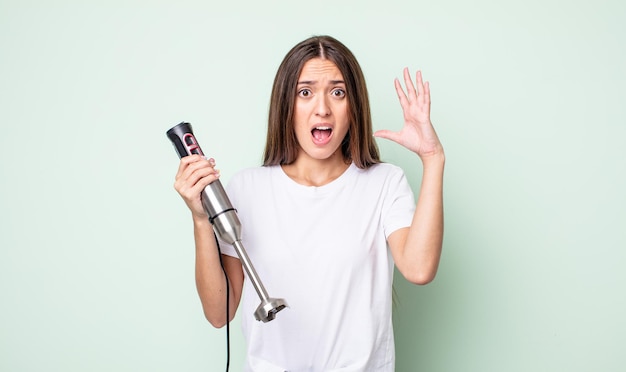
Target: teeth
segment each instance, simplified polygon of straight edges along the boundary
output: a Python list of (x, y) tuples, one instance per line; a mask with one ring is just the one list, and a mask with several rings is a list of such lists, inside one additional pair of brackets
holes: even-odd
[(317, 127), (314, 129), (321, 130), (329, 130), (332, 128), (328, 127)]

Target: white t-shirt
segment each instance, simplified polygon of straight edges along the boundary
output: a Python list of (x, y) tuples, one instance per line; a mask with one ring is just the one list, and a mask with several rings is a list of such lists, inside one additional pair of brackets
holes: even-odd
[[(227, 191), (242, 224), (242, 243), (270, 297), (284, 298), (289, 306), (277, 314), (275, 319), (267, 323), (255, 320), (253, 314), (261, 301), (249, 280), (244, 281), (244, 292), (240, 308), (243, 332), (247, 343), (246, 371), (281, 372), (346, 371), (393, 371), (395, 362), (394, 338), (392, 324), (392, 295), (393, 261), (385, 239), (396, 230), (410, 225), (415, 207), (413, 194), (402, 170), (394, 165), (382, 163), (363, 170), (352, 164), (339, 178), (319, 188), (300, 185), (287, 176), (280, 166), (251, 168), (238, 173), (229, 182)], [(237, 257), (233, 247), (222, 243), (222, 253)]]

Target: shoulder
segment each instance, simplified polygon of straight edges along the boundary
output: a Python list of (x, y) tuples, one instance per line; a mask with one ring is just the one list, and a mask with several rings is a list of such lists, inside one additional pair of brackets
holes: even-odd
[(381, 178), (387, 179), (390, 178), (404, 178), (404, 173), (403, 169), (396, 165), (389, 163), (379, 163), (373, 165), (366, 169), (358, 169), (358, 172), (364, 176), (368, 177)]
[(245, 168), (234, 173), (226, 183), (228, 191), (236, 191), (250, 187), (251, 185), (260, 186), (268, 184), (270, 179), (276, 175), (277, 166), (258, 166), (256, 167)]
[(388, 163), (379, 163), (363, 170), (359, 170), (362, 174), (361, 179), (364, 181), (360, 184), (379, 190), (380, 193), (386, 195), (392, 195), (408, 193), (412, 193), (412, 190), (404, 171), (402, 168), (396, 165)]
[(370, 169), (377, 172), (394, 173), (403, 173), (403, 169), (398, 166), (391, 163), (378, 163), (373, 165), (368, 169)]
[(271, 176), (275, 171), (276, 166), (259, 166), (255, 167), (245, 168), (240, 170), (233, 174), (229, 181), (229, 184), (233, 183), (236, 184), (242, 182), (248, 182), (254, 180), (262, 180)]

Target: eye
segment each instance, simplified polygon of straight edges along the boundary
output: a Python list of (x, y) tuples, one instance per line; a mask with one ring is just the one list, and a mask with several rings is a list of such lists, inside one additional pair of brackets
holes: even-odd
[(305, 98), (309, 97), (313, 94), (312, 93), (309, 88), (305, 88), (298, 91), (298, 96)]
[(338, 98), (342, 98), (346, 96), (346, 93), (344, 89), (338, 88), (333, 90), (332, 89), (331, 94), (332, 96)]

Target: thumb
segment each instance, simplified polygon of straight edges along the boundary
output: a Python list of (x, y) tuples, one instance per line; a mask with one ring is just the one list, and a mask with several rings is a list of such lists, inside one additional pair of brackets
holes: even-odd
[(374, 133), (374, 137), (382, 138), (390, 140), (397, 142), (399, 139), (399, 134), (390, 130), (379, 130)]

